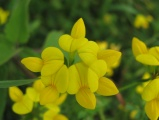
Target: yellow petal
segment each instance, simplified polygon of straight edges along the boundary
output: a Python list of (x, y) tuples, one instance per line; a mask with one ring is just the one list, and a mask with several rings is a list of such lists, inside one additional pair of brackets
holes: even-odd
[(95, 61), (92, 65), (91, 64), (89, 69), (91, 69), (99, 76), (97, 77), (101, 77), (104, 76), (107, 70), (107, 65), (105, 61), (103, 60), (99, 60)]
[(26, 94), (21, 101), (17, 102), (14, 104), (13, 104), (12, 108), (15, 113), (20, 114), (26, 114), (31, 112), (33, 108), (33, 101), (31, 100), (30, 99)]
[(80, 83), (80, 77), (77, 69), (75, 65), (73, 65), (69, 67), (69, 83), (67, 91), (69, 94), (73, 94), (77, 93), (79, 89), (81, 84)]
[(23, 97), (23, 94), (21, 90), (17, 87), (10, 87), (9, 90), (9, 95), (11, 99), (15, 102), (21, 101)]
[(60, 69), (57, 73), (55, 77), (54, 83), (56, 86), (57, 90), (61, 93), (67, 92), (66, 91), (68, 87), (69, 74), (68, 69), (66, 65), (63, 65), (61, 69), (60, 67)]
[(41, 71), (41, 75), (44, 76), (46, 76), (54, 74), (63, 66), (64, 61), (60, 60), (54, 60), (44, 65)]
[(45, 86), (53, 85), (52, 84), (52, 80), (54, 80), (55, 76), (55, 74), (47, 76), (41, 76), (41, 81), (44, 85)]
[(73, 51), (77, 50), (85, 45), (88, 41), (86, 38), (81, 38), (79, 39), (73, 39), (72, 43), (71, 44), (70, 52), (75, 52)]
[(140, 41), (138, 38), (134, 37), (133, 36), (132, 43), (132, 50), (135, 57), (139, 56), (137, 55), (148, 53), (148, 51), (147, 47), (144, 42)]
[(89, 109), (95, 109), (96, 103), (96, 99), (94, 93), (93, 93), (88, 89), (90, 88), (84, 88), (84, 87), (80, 89), (76, 95), (76, 99), (79, 104), (83, 107)]
[(149, 54), (140, 54), (142, 55), (138, 55), (136, 58), (137, 61), (143, 64), (150, 65), (159, 65), (159, 62), (153, 55)]
[(98, 52), (98, 57), (97, 55), (98, 59), (106, 60), (104, 61), (106, 62), (108, 66), (112, 66), (114, 64), (118, 61), (119, 61), (119, 60), (121, 56), (121, 52), (113, 50), (107, 50), (109, 49), (105, 50), (102, 50)]
[(159, 104), (157, 100), (153, 100), (151, 101), (146, 103), (145, 107), (145, 111), (148, 117), (152, 120), (157, 120), (159, 116)]
[(145, 101), (149, 101), (157, 97), (157, 96), (159, 92), (159, 79), (153, 79), (155, 80), (150, 81), (144, 89), (142, 95), (142, 97)]
[(29, 87), (26, 89), (26, 93), (31, 100), (35, 102), (38, 102), (39, 100), (40, 93), (39, 93), (33, 88), (31, 87)]
[(98, 44), (92, 41), (88, 41), (85, 45), (81, 47), (78, 51), (79, 56), (85, 64), (90, 65), (95, 61), (97, 60), (97, 53), (99, 49), (98, 45), (96, 45)]
[(159, 59), (159, 47), (153, 47), (149, 49), (149, 53), (153, 55), (154, 57), (155, 55), (155, 59), (156, 57), (158, 61)]
[(88, 85), (90, 89), (91, 92), (95, 92), (98, 88), (98, 82), (99, 78), (97, 74), (91, 69), (89, 69), (87, 75), (88, 73), (87, 77), (88, 76), (86, 80), (88, 79)]
[(25, 67), (34, 72), (40, 72), (43, 66), (43, 62), (42, 59), (35, 57), (28, 57), (23, 59), (22, 58), (21, 63), (25, 65)]
[(68, 52), (71, 52), (71, 46), (73, 39), (70, 35), (62, 35), (59, 39), (59, 41), (58, 42), (60, 47), (64, 50)]
[(117, 94), (119, 92), (116, 86), (110, 79), (103, 77), (99, 79), (99, 84), (98, 88), (97, 93), (104, 96), (109, 96)]
[(43, 105), (48, 104), (53, 102), (59, 97), (59, 93), (55, 87), (53, 86), (49, 86), (45, 88), (41, 91), (40, 96), (40, 104)]
[(47, 61), (54, 60), (64, 60), (64, 56), (62, 52), (57, 48), (55, 47), (47, 47), (47, 48), (43, 50), (42, 55), (41, 55), (44, 62), (46, 63)]
[(57, 120), (53, 118), (58, 114), (59, 111), (57, 111), (50, 109), (52, 110), (49, 110), (44, 113), (43, 120)]
[(74, 25), (72, 29), (71, 34), (72, 37), (77, 39), (78, 38), (84, 38), (86, 33), (85, 31), (85, 27), (84, 22), (82, 18), (80, 18)]
[(39, 92), (46, 87), (44, 85), (41, 80), (40, 78), (40, 80), (36, 80), (33, 84), (33, 88), (38, 92)]

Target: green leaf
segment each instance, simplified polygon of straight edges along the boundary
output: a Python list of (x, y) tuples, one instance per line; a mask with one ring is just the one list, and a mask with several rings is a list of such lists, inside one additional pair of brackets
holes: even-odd
[(1, 95), (0, 100), (1, 98), (0, 107), (1, 105), (0, 110), (0, 120), (4, 119), (3, 118), (4, 111), (6, 103), (7, 95), (7, 89), (0, 89), (0, 97)]
[(7, 39), (8, 40), (13, 43), (19, 42), (20, 43), (26, 43), (28, 41), (29, 35), (29, 22), (28, 11), (28, 7), (30, 0), (19, 0), (14, 2), (15, 4), (12, 10), (10, 18), (7, 24), (6, 25), (5, 32)]
[(26, 79), (24, 80), (6, 80), (0, 81), (0, 88), (6, 88), (14, 86), (19, 86), (28, 84), (33, 82), (38, 79)]
[(126, 13), (137, 14), (138, 12), (136, 9), (129, 5), (123, 4), (117, 4), (119, 5), (114, 5), (109, 9), (111, 10), (115, 11), (113, 10), (118, 11), (125, 12)]
[(59, 48), (59, 44), (58, 43), (59, 37), (64, 33), (60, 31), (51, 31), (47, 36), (45, 42), (43, 46), (43, 49), (47, 47), (53, 46)]
[(21, 51), (21, 49), (18, 49), (16, 50), (9, 45), (5, 42), (0, 42), (0, 65), (1, 65), (8, 61), (9, 60), (15, 55)]

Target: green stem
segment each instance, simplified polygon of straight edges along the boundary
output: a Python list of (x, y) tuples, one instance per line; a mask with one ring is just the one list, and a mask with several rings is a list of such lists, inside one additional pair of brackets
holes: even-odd
[(106, 120), (106, 117), (105, 117), (103, 109), (100, 109), (99, 112), (100, 120)]
[(71, 66), (73, 64), (74, 60), (75, 52), (70, 52), (69, 55), (68, 66)]

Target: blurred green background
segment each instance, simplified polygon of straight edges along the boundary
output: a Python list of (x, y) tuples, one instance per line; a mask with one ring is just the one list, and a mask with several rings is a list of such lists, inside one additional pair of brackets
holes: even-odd
[[(97, 106), (95, 110), (87, 110), (78, 105), (73, 96), (68, 96), (66, 100), (61, 107), (61, 112), (71, 120), (146, 120), (148, 119), (144, 111), (144, 102), (136, 91), (137, 84), (133, 85), (136, 81), (140, 80), (142, 76), (146, 71), (141, 64), (136, 62), (131, 49), (131, 43), (134, 36), (139, 38), (149, 46), (154, 46), (159, 45), (159, 15), (158, 17), (159, 9), (158, 7), (159, 1), (155, 0), (73, 0), (4, 0), (0, 0), (0, 7), (9, 13), (5, 23), (2, 24), (2, 19), (4, 16), (4, 12), (0, 11), (0, 80), (9, 80), (13, 79), (15, 80), (31, 78), (35, 78), (38, 74), (34, 74), (29, 72), (21, 65), (20, 60), (25, 57), (32, 56), (40, 56), (40, 52), (46, 47), (49, 46), (56, 45), (59, 36), (65, 33), (70, 34), (72, 26), (79, 18), (83, 18), (86, 28), (86, 36), (89, 40), (98, 41), (105, 41), (109, 44), (113, 43), (120, 46), (120, 50), (122, 53), (122, 58), (119, 66), (114, 70), (114, 74), (110, 77), (116, 84), (121, 91), (119, 95), (111, 97), (107, 97), (97, 96)], [(13, 103), (8, 96), (8, 89), (0, 88), (0, 120), (20, 120), (26, 117), (15, 114), (11, 109)], [(24, 92), (27, 85), (19, 86)], [(129, 89), (124, 89), (126, 85), (132, 85)], [(137, 22), (135, 26), (135, 21)], [(140, 17), (136, 17), (140, 15)]]

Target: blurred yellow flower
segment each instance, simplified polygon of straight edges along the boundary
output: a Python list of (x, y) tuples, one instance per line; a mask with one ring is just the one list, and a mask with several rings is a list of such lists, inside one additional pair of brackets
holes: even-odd
[(157, 120), (159, 116), (159, 79), (157, 79), (159, 78), (155, 79), (149, 82), (145, 88), (144, 89), (142, 94), (142, 98), (146, 101), (145, 110), (148, 117), (152, 120)]
[(138, 110), (132, 110), (130, 113), (130, 118), (134, 120), (138, 112)]
[(15, 113), (20, 114), (26, 114), (31, 112), (33, 108), (33, 102), (27, 95), (23, 95), (22, 91), (17, 87), (10, 87), (9, 90), (9, 95), (11, 99), (15, 102), (12, 107), (12, 109)]
[(3, 10), (0, 6), (0, 25), (5, 24), (9, 15), (9, 11), (7, 11)]
[(158, 46), (154, 47), (151, 47), (149, 50), (147, 47), (145, 44), (146, 43), (144, 43), (137, 38), (135, 36), (132, 40), (132, 50), (135, 57), (137, 61), (143, 64), (155, 66), (157, 65), (158, 67), (159, 63), (159, 48)]
[(153, 19), (152, 16), (148, 15), (150, 16), (145, 16), (141, 14), (138, 14), (135, 19), (134, 22), (134, 26), (137, 28), (142, 28), (147, 29), (149, 26), (149, 21), (150, 23)]

